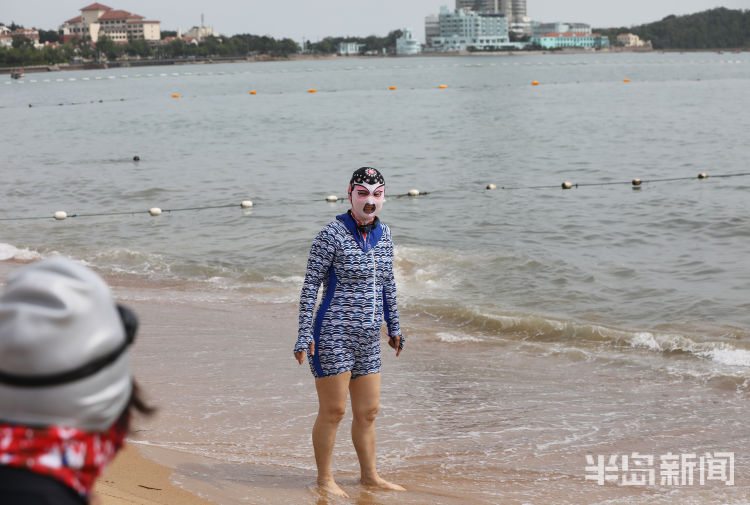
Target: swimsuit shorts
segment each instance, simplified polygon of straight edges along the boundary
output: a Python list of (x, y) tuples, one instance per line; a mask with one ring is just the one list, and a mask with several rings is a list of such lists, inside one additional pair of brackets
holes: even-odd
[(311, 372), (317, 378), (327, 377), (350, 371), (352, 379), (363, 375), (381, 373), (381, 351), (379, 338), (357, 336), (342, 338), (323, 338), (316, 342), (315, 355), (309, 358)]

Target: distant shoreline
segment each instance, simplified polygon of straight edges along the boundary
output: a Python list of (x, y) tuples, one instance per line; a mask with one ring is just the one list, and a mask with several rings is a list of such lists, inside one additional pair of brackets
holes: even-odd
[(363, 60), (391, 58), (396, 59), (423, 57), (487, 56), (513, 56), (529, 54), (569, 55), (576, 54), (664, 53), (740, 53), (750, 51), (746, 49), (696, 49), (692, 50), (666, 49), (661, 50), (643, 49), (611, 48), (607, 50), (594, 50), (579, 48), (560, 50), (542, 50), (475, 52), (423, 53), (412, 55), (382, 55), (372, 56), (358, 55), (342, 56), (334, 54), (330, 55), (297, 55), (286, 57), (277, 57), (264, 55), (246, 58), (238, 57), (224, 57), (197, 59), (127, 60), (120, 60), (102, 63), (91, 62), (78, 64), (68, 64), (0, 67), (0, 75), (9, 74), (14, 70), (21, 68), (26, 73), (123, 68), (178, 65), (200, 65), (205, 64), (263, 62), (292, 61), (308, 61), (341, 59), (345, 60), (352, 59)]

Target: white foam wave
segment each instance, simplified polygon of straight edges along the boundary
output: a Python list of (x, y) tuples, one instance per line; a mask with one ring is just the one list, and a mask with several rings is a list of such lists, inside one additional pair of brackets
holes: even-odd
[(750, 367), (750, 351), (747, 350), (731, 348), (731, 346), (727, 346), (727, 348), (718, 348), (699, 354), (715, 361), (726, 365), (742, 367)]
[(274, 275), (269, 277), (268, 276), (268, 280), (276, 282), (285, 283), (290, 283), (301, 286), (304, 281), (304, 276), (295, 275), (283, 277)]
[(97, 252), (89, 260), (90, 264), (117, 274), (156, 276), (168, 276), (171, 272), (171, 265), (164, 255), (153, 253), (145, 253), (125, 248), (116, 248)]
[(394, 272), (400, 293), (407, 297), (418, 298), (433, 294), (449, 292), (456, 283), (451, 274), (455, 269), (449, 264), (458, 259), (446, 251), (425, 247), (403, 246), (396, 245), (394, 249)]
[[(674, 333), (660, 333), (644, 331), (633, 331), (571, 321), (559, 320), (533, 315), (496, 314), (475, 308), (472, 313), (494, 324), (493, 331), (510, 332), (518, 332), (530, 342), (540, 338), (544, 346), (550, 345), (550, 339), (572, 342), (574, 347), (585, 349), (590, 343), (608, 343), (616, 347), (624, 346), (659, 353), (683, 353), (721, 365), (750, 368), (750, 350), (722, 341), (702, 339), (698, 336), (690, 336)], [(449, 337), (440, 339), (450, 342), (450, 334), (443, 334)], [(470, 341), (468, 338), (461, 341)]]
[(630, 347), (645, 349), (657, 352), (684, 352), (725, 365), (739, 367), (750, 367), (750, 350), (741, 349), (724, 342), (697, 342), (683, 335), (667, 334), (656, 334), (649, 332), (640, 332), (633, 335), (630, 339)]
[(456, 333), (439, 332), (435, 335), (440, 341), (448, 343), (469, 342), (482, 342), (483, 340), (474, 336), (466, 334)]
[(643, 348), (648, 349), (654, 351), (662, 351), (662, 348), (656, 340), (653, 334), (646, 332), (639, 332), (633, 336), (630, 343), (632, 347), (637, 348)]
[(42, 255), (37, 252), (26, 249), (19, 249), (9, 244), (0, 243), (0, 261), (3, 261), (13, 259), (24, 261), (30, 261), (40, 259)]

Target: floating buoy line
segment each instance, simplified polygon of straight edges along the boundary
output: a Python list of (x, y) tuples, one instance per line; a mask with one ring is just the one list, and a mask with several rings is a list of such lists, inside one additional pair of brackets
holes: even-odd
[(168, 209), (162, 209), (158, 207), (152, 207), (146, 210), (111, 212), (83, 213), (77, 213), (69, 214), (65, 211), (61, 210), (55, 212), (50, 216), (17, 217), (5, 218), (0, 218), (0, 221), (42, 220), (52, 218), (59, 221), (69, 218), (113, 216), (129, 215), (148, 214), (155, 217), (166, 213), (170, 213), (186, 211), (194, 211), (210, 209), (231, 208), (237, 208), (248, 209), (253, 207), (253, 202), (249, 200), (245, 200), (238, 204), (232, 204), (178, 208)]
[[(552, 189), (561, 188), (566, 190), (581, 187), (607, 186), (628, 184), (635, 188), (640, 188), (643, 184), (650, 183), (665, 182), (684, 181), (697, 179), (702, 180), (709, 178), (708, 173), (700, 173), (695, 177), (683, 177), (650, 179), (645, 179), (635, 178), (630, 181), (594, 182), (590, 183), (576, 183), (569, 181), (564, 181), (559, 185), (520, 186), (502, 186), (501, 189), (506, 190), (539, 189)], [(750, 172), (746, 173), (724, 174), (710, 175), (711, 178), (728, 178), (735, 177), (750, 176)], [(488, 184), (486, 187), (487, 190), (497, 189), (496, 184)]]
[[(423, 192), (417, 189), (412, 189), (404, 194), (388, 195), (388, 198), (394, 198), (394, 199), (406, 197), (414, 197), (426, 195), (431, 194), (428, 192)], [(325, 202), (333, 203), (341, 201), (348, 201), (348, 198), (339, 197), (335, 195), (329, 195), (324, 198)]]
[[(158, 217), (165, 213), (173, 213), (187, 211), (197, 211), (210, 209), (233, 208), (241, 208), (246, 210), (254, 207), (252, 200), (243, 200), (238, 204), (210, 205), (165, 209), (156, 206), (145, 210), (123, 211), (115, 212), (76, 213), (70, 214), (63, 210), (55, 211), (52, 215), (42, 216), (24, 216), (0, 218), (1, 221), (46, 220), (52, 219), (62, 221), (70, 218), (133, 215), (147, 214), (153, 217)], [(640, 189), (645, 183), (669, 182), (693, 180), (704, 180), (709, 178), (726, 178), (750, 176), (750, 172), (744, 173), (722, 174), (710, 175), (706, 173), (700, 173), (695, 177), (682, 177), (651, 179), (634, 178), (630, 181), (622, 181), (579, 183), (574, 183), (570, 181), (565, 181), (558, 185), (518, 186), (503, 186), (499, 188), (505, 190), (540, 189), (554, 189), (561, 188), (565, 190), (582, 187), (608, 186), (629, 184), (634, 189)], [(403, 194), (389, 195), (389, 198), (396, 199), (408, 197), (412, 198), (430, 195), (434, 192), (427, 192), (414, 188)], [(323, 201), (331, 203), (345, 202), (349, 199), (330, 194), (324, 197)], [(499, 187), (493, 183), (489, 183), (485, 186), (485, 190), (495, 190)], [(134, 160), (139, 157), (135, 156)]]

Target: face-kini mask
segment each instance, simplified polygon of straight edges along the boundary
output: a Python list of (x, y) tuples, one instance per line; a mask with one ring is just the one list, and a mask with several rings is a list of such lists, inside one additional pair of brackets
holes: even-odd
[(366, 224), (373, 221), (382, 208), (385, 195), (385, 184), (368, 184), (363, 182), (354, 184), (349, 186), (349, 197), (352, 207), (352, 214), (359, 223)]

